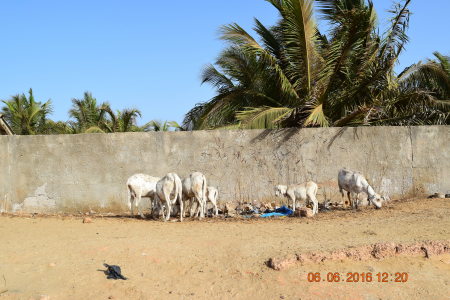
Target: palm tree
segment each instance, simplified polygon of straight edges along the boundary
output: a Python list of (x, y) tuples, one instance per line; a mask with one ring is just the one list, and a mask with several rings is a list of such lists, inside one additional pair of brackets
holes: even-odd
[(17, 95), (13, 96), (10, 100), (2, 101), (6, 106), (1, 109), (5, 119), (9, 124), (15, 133), (21, 135), (32, 135), (44, 133), (48, 115), (52, 112), (52, 105), (50, 100), (42, 104), (42, 103), (35, 100), (32, 89), (30, 89), (28, 99), (25, 94)]
[[(205, 68), (202, 75), (203, 82), (213, 85), (217, 91), (216, 96), (209, 101), (199, 104), (186, 114), (183, 124), (187, 129), (230, 128), (273, 128), (291, 126), (299, 127), (368, 125), (392, 122), (393, 118), (400, 120), (412, 119), (406, 107), (411, 106), (416, 110), (415, 119), (424, 122), (443, 122), (443, 118), (434, 119), (428, 111), (444, 107), (442, 101), (438, 101), (436, 92), (428, 89), (429, 85), (416, 84), (415, 88), (406, 88), (414, 79), (404, 81), (404, 77), (395, 75), (394, 67), (408, 40), (406, 33), (409, 24), (410, 12), (408, 8), (411, 0), (396, 3), (391, 11), (390, 28), (381, 36), (377, 27), (377, 17), (371, 0), (266, 0), (278, 10), (280, 17), (277, 25), (267, 28), (256, 18), (254, 30), (259, 37), (259, 42), (236, 23), (221, 27), (221, 37), (231, 45), (222, 52), (216, 62), (217, 68), (212, 65)], [(318, 6), (321, 18), (329, 23), (329, 33), (325, 35), (319, 32), (314, 16), (314, 5)], [(413, 99), (406, 105), (405, 98)], [(448, 115), (448, 109), (442, 111)]]
[(109, 119), (105, 120), (102, 127), (106, 128), (106, 131), (111, 133), (116, 132), (133, 132), (142, 131), (140, 127), (138, 127), (136, 123), (136, 119), (141, 116), (141, 112), (136, 109), (124, 109), (121, 111), (118, 110), (115, 114), (107, 103), (100, 108), (100, 109), (104, 111), (109, 115)]
[(146, 132), (154, 131), (155, 132), (160, 132), (160, 131), (164, 132), (168, 131), (172, 128), (176, 131), (184, 131), (184, 128), (181, 126), (175, 121), (166, 121), (162, 122), (157, 120), (152, 120), (141, 127), (142, 130)]
[(450, 124), (450, 57), (434, 52), (435, 59), (429, 60), (424, 64), (420, 63), (411, 66), (401, 73), (398, 77), (398, 85), (388, 102), (388, 108), (381, 117), (379, 122), (392, 125), (417, 125)]
[(94, 98), (90, 92), (85, 92), (83, 99), (72, 99), (72, 107), (69, 111), (69, 115), (74, 120), (70, 122), (76, 133), (105, 133), (105, 127), (104, 125), (107, 121), (106, 115), (107, 107), (109, 108), (109, 104), (107, 102), (98, 105), (96, 98)]
[(40, 133), (42, 134), (49, 135), (69, 134), (73, 134), (77, 132), (69, 122), (60, 121), (46, 120), (45, 124), (42, 129)]
[(174, 121), (168, 121), (168, 126), (174, 130), (175, 131), (186, 131), (184, 127), (180, 125), (179, 124), (178, 122)]
[(69, 113), (73, 120), (69, 123), (74, 129), (76, 133), (103, 133), (126, 132), (132, 132), (143, 131), (146, 129), (137, 125), (137, 118), (142, 116), (140, 110), (136, 109), (124, 109), (121, 111), (114, 111), (108, 102), (98, 104), (96, 98), (93, 97), (91, 93), (85, 91), (83, 99), (72, 99), (73, 106)]

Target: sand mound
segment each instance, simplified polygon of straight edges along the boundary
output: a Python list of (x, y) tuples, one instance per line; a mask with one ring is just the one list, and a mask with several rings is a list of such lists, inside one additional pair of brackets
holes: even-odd
[(425, 241), (412, 244), (380, 243), (347, 249), (336, 250), (328, 252), (316, 252), (295, 254), (278, 258), (271, 258), (268, 262), (268, 266), (278, 271), (287, 269), (289, 267), (298, 263), (317, 263), (326, 261), (347, 260), (345, 259), (356, 260), (383, 259), (399, 255), (408, 256), (423, 256), (428, 258), (432, 255), (441, 255), (446, 253), (450, 253), (450, 240), (445, 241)]

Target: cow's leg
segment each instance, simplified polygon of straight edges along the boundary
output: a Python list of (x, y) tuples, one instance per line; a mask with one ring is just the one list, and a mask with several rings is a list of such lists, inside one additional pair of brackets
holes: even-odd
[(142, 210), (142, 205), (140, 205), (141, 200), (142, 196), (142, 195), (139, 191), (137, 194), (136, 192), (135, 205), (138, 211), (141, 218), (144, 219), (145, 219), (145, 215), (144, 217)]
[[(289, 200), (290, 199), (292, 203), (292, 208), (295, 212), (296, 208), (296, 198), (294, 193), (293, 192), (291, 193), (288, 192), (287, 195)], [(289, 207), (289, 203), (288, 201), (288, 205)]]
[(169, 197), (170, 199), (170, 192), (167, 196), (167, 194), (163, 195), (165, 196), (166, 208), (167, 212), (166, 210), (166, 216), (164, 220), (166, 221), (170, 220), (171, 210), (171, 203)]
[(206, 202), (204, 204), (204, 214), (206, 218), (208, 215), (208, 206), (209, 202), (207, 199)]
[[(184, 214), (183, 212), (184, 217), (187, 217), (187, 213), (189, 209), (190, 211), (190, 208), (189, 201), (183, 201), (184, 203)], [(190, 215), (189, 216), (190, 218)]]
[(159, 203), (158, 205), (159, 200), (157, 200), (156, 196), (152, 199), (151, 203), (152, 201), (152, 207), (151, 214), (153, 219), (155, 219), (155, 213), (158, 213), (158, 215), (160, 210), (159, 205)]
[(197, 202), (195, 198), (190, 198), (190, 217), (196, 217), (197, 208), (198, 206)]
[(204, 206), (201, 200), (197, 199), (197, 204), (198, 202), (196, 216), (197, 217), (200, 219), (204, 218)]
[(351, 205), (353, 209), (353, 202), (351, 196), (351, 192), (348, 191), (347, 194), (348, 199), (349, 203), (349, 205)]
[(356, 193), (355, 204), (356, 209), (358, 209), (359, 203), (359, 193)]
[(200, 214), (200, 219), (204, 218), (205, 216), (205, 208), (206, 204), (203, 198), (199, 198), (200, 205), (201, 209)]
[(352, 207), (355, 211), (358, 207), (358, 194), (352, 193), (351, 192), (352, 202)]
[[(165, 210), (162, 203), (161, 199), (157, 196), (156, 197), (156, 201), (158, 201), (158, 210), (160, 210), (164, 221), (165, 218)], [(159, 215), (158, 216), (159, 218)]]
[(317, 214), (318, 212), (318, 202), (315, 196), (313, 195), (308, 195), (308, 201), (312, 204), (313, 208), (313, 215)]
[(215, 214), (215, 216), (218, 216), (218, 210), (217, 201), (215, 200), (213, 201), (212, 202), (214, 208)]
[(193, 214), (191, 215), (195, 218), (199, 217), (200, 211), (199, 212), (200, 206), (196, 198), (195, 197), (192, 200), (193, 209), (192, 207)]
[(341, 193), (342, 197), (344, 197), (344, 193), (343, 189), (339, 184), (339, 192)]
[(199, 217), (200, 219), (204, 218), (204, 204), (202, 198), (197, 195), (194, 197), (196, 204), (197, 202), (196, 217)]
[(131, 195), (129, 201), (129, 208), (131, 212), (131, 216), (134, 216), (134, 203), (135, 201), (134, 196)]
[(182, 199), (179, 199), (180, 211), (180, 222), (184, 221), (183, 220), (184, 213), (183, 208), (183, 203)]

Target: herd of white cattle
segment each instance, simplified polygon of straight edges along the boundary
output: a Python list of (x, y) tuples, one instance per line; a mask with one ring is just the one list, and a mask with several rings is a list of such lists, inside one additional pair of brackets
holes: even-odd
[(129, 200), (128, 204), (132, 215), (134, 215), (134, 207), (138, 208), (140, 216), (144, 218), (140, 204), (139, 206), (142, 197), (149, 197), (152, 201), (152, 208), (154, 212), (162, 212), (162, 216), (165, 221), (169, 220), (172, 210), (175, 208), (179, 210), (180, 217), (180, 221), (182, 221), (185, 213), (185, 209), (189, 208), (191, 218), (194, 215), (201, 218), (204, 218), (208, 201), (212, 203), (215, 211), (215, 215), (218, 215), (217, 199), (218, 197), (218, 189), (207, 185), (205, 176), (199, 172), (194, 172), (182, 181), (178, 175), (174, 173), (169, 173), (162, 178), (155, 177), (144, 174), (136, 174), (130, 177), (127, 181), (128, 198)]
[[(218, 188), (207, 185), (206, 177), (201, 172), (194, 172), (182, 180), (176, 173), (170, 173), (161, 178), (143, 174), (136, 174), (127, 179), (128, 205), (132, 215), (134, 215), (134, 208), (138, 208), (139, 214), (143, 219), (144, 217), (140, 203), (142, 197), (147, 197), (151, 199), (153, 212), (161, 213), (164, 221), (169, 220), (172, 212), (177, 211), (180, 216), (180, 221), (183, 221), (186, 211), (189, 211), (189, 216), (194, 217), (204, 218), (207, 211), (207, 203), (212, 203), (214, 211), (214, 215), (218, 216), (218, 208), (217, 204), (218, 194)], [(338, 176), (338, 185), (343, 198), (346, 190), (349, 202), (354, 209), (358, 209), (359, 199), (359, 194), (363, 193), (367, 194), (369, 206), (371, 203), (379, 210), (382, 206), (383, 202), (389, 200), (389, 197), (381, 196), (375, 192), (366, 179), (361, 173), (348, 170), (344, 168), (339, 171)], [(293, 205), (288, 205), (295, 210), (297, 208), (296, 201), (302, 201), (312, 205), (313, 216), (319, 212), (317, 196), (318, 186), (315, 182), (310, 181), (302, 184), (286, 186), (287, 185), (276, 185), (274, 194), (278, 197), (287, 197)]]

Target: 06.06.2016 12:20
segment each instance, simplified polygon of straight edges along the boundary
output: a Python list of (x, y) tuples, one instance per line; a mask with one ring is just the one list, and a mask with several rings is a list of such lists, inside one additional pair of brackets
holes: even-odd
[(342, 274), (339, 272), (328, 272), (325, 276), (318, 272), (315, 273), (311, 272), (307, 274), (307, 281), (312, 283), (317, 282), (329, 282), (336, 283), (340, 282), (359, 283), (367, 283), (371, 282), (388, 283), (388, 282), (405, 283), (409, 280), (409, 273), (405, 272), (398, 272), (394, 273), (380, 272), (376, 273), (366, 272), (361, 273), (355, 272), (350, 272)]

